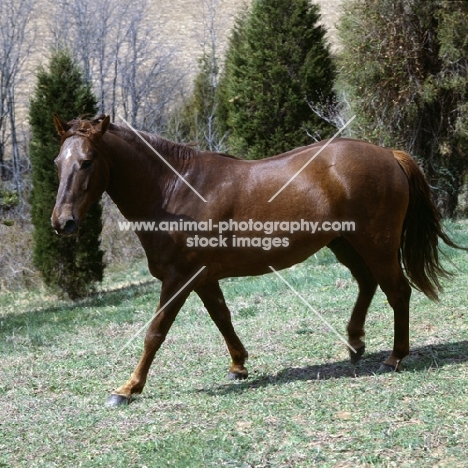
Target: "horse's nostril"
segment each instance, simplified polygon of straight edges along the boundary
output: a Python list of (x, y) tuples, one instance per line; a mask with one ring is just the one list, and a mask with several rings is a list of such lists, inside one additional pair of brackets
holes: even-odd
[(71, 234), (75, 232), (76, 230), (77, 224), (75, 220), (71, 219), (72, 220), (69, 220), (65, 223), (64, 230), (66, 233)]

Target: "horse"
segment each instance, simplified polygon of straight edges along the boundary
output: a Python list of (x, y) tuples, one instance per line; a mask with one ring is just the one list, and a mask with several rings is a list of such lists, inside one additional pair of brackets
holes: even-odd
[[(358, 296), (346, 328), (351, 362), (357, 362), (365, 352), (364, 327), (367, 312), (378, 285), (385, 294), (394, 313), (394, 340), (392, 352), (379, 369), (383, 372), (401, 370), (401, 362), (409, 353), (409, 305), (413, 286), (435, 301), (442, 287), (439, 279), (450, 275), (439, 260), (439, 239), (451, 247), (459, 248), (444, 231), (428, 183), (416, 162), (405, 152), (377, 146), (360, 140), (341, 138), (319, 142), (262, 160), (250, 161), (214, 152), (206, 152), (110, 121), (109, 115), (87, 120), (78, 118), (66, 123), (54, 114), (54, 125), (61, 138), (60, 152), (55, 161), (58, 171), (59, 185), (51, 220), (52, 227), (61, 235), (74, 235), (87, 210), (106, 191), (126, 219), (140, 226), (136, 233), (145, 251), (150, 273), (162, 282), (159, 303), (145, 336), (143, 353), (129, 380), (110, 394), (106, 406), (126, 405), (143, 390), (151, 364), (184, 302), (192, 291), (200, 297), (210, 316), (223, 336), (232, 360), (228, 375), (229, 379), (245, 379), (249, 375), (245, 365), (248, 353), (235, 331), (219, 283), (222, 278), (260, 275), (281, 270), (303, 261), (326, 245), (350, 271), (358, 284)], [(304, 224), (306, 220), (317, 222), (324, 229), (282, 229)], [(269, 226), (260, 240), (258, 226)], [(163, 228), (145, 229), (143, 221)], [(340, 229), (348, 221), (355, 229)], [(195, 230), (184, 230), (185, 223)]]

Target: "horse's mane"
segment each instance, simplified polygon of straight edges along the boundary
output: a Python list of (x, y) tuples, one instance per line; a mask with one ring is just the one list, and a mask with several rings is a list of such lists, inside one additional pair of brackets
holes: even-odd
[[(138, 136), (132, 128), (125, 124), (111, 123), (107, 132), (109, 132), (130, 144), (143, 145), (139, 135), (145, 139), (150, 145), (160, 152), (171, 157), (179, 159), (188, 160), (206, 155), (215, 155), (235, 159), (240, 159), (235, 156), (229, 154), (206, 151), (202, 151), (188, 145), (170, 141), (160, 136), (143, 131), (137, 130)], [(73, 126), (71, 130), (75, 133), (85, 133), (90, 126), (98, 123), (104, 119), (105, 115), (100, 115), (91, 119), (77, 118), (68, 123)]]
[(125, 124), (121, 124), (111, 123), (107, 131), (121, 138), (126, 142), (133, 145), (143, 145), (140, 136), (149, 143), (149, 145), (165, 155), (175, 158), (187, 160), (198, 156), (201, 152), (189, 146), (173, 142), (157, 135), (151, 134), (147, 132), (138, 130), (138, 135), (130, 128)]

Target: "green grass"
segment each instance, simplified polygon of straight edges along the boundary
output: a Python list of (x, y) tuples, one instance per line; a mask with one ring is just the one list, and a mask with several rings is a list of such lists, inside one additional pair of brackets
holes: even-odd
[[(366, 355), (357, 367), (349, 364), (347, 348), (273, 274), (262, 277), (225, 280), (222, 285), (238, 332), (250, 354), (248, 380), (239, 383), (226, 381), (229, 359), (224, 343), (196, 295), (191, 296), (180, 313), (152, 367), (144, 393), (129, 406), (110, 410), (103, 406), (110, 391), (128, 378), (142, 351), (143, 337), (138, 337), (120, 356), (118, 351), (154, 313), (160, 287), (142, 265), (112, 273), (96, 296), (75, 304), (49, 296), (45, 290), (0, 295), (0, 466), (95, 467), (321, 467), (392, 466), (399, 467), (468, 466), (468, 318), (466, 314), (468, 269), (467, 253), (450, 251), (448, 255), (458, 274), (453, 280), (444, 282), (446, 291), (437, 305), (415, 291), (411, 307), (411, 354), (405, 361), (405, 372), (382, 376), (374, 373), (391, 349), (393, 337), (393, 315), (382, 292), (376, 295), (367, 320)], [(351, 276), (326, 249), (304, 263), (281, 273), (339, 331), (343, 334), (358, 290)], [(448, 226), (457, 241), (468, 246), (468, 223), (462, 222)]]

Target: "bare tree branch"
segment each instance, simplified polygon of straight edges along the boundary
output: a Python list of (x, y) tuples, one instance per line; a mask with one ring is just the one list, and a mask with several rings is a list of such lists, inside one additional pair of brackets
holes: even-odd
[[(21, 193), (21, 170), (22, 166), (21, 159), (21, 135), (18, 130), (16, 112), (18, 96), (18, 88), (22, 78), (21, 71), (32, 46), (34, 30), (27, 27), (35, 5), (35, 0), (1, 0), (0, 5), (0, 169), (2, 180), (12, 177), (17, 191)], [(8, 146), (10, 149), (9, 156), (11, 156), (11, 175), (5, 165)]]

